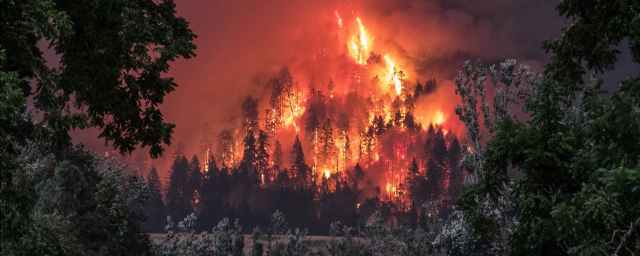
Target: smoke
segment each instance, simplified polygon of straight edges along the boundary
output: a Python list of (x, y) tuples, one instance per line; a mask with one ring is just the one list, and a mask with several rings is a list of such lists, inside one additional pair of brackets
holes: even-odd
[[(461, 125), (452, 110), (460, 99), (454, 93), (453, 78), (465, 60), (481, 59), (485, 65), (496, 64), (507, 58), (515, 58), (531, 66), (533, 70), (541, 70), (542, 65), (548, 58), (540, 47), (541, 40), (558, 36), (563, 25), (554, 8), (556, 1), (511, 1), (507, 0), (487, 1), (442, 0), (436, 1), (403, 0), (343, 1), (183, 1), (177, 1), (178, 14), (190, 22), (191, 29), (196, 33), (197, 57), (189, 60), (179, 60), (172, 65), (169, 73), (180, 86), (169, 95), (162, 107), (165, 120), (176, 124), (172, 147), (180, 141), (185, 143), (188, 157), (198, 152), (203, 123), (211, 124), (213, 137), (226, 126), (229, 119), (241, 114), (241, 102), (247, 94), (259, 99), (261, 111), (267, 106), (270, 90), (267, 86), (268, 79), (285, 65), (289, 67), (302, 88), (306, 88), (312, 74), (316, 76), (319, 89), (325, 90), (328, 79), (343, 71), (339, 59), (323, 59), (322, 53), (326, 47), (340, 41), (335, 13), (339, 13), (345, 24), (353, 24), (357, 15), (373, 40), (369, 43), (376, 54), (389, 55), (399, 69), (404, 71), (411, 86), (418, 80), (436, 79), (438, 86), (436, 93), (424, 98), (416, 107), (416, 113), (428, 109), (441, 109), (445, 119), (462, 136)], [(87, 144), (89, 148), (102, 149), (95, 131), (74, 132), (75, 141)], [(290, 150), (294, 138), (281, 141), (285, 153)], [(328, 51), (342, 48), (338, 45)], [(166, 155), (172, 155), (169, 148)], [(162, 173), (167, 168), (159, 168)]]

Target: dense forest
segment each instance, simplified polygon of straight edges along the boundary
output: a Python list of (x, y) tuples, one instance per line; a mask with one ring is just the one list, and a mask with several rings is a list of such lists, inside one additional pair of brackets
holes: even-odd
[[(283, 159), (283, 148), (279, 141), (271, 142), (270, 132), (262, 127), (270, 127), (270, 119), (264, 119), (264, 125), (250, 125), (257, 121), (258, 105), (255, 100), (247, 96), (243, 105), (244, 132), (242, 158), (233, 165), (233, 149), (224, 145), (236, 145), (228, 130), (223, 130), (218, 137), (218, 157), (223, 160), (219, 165), (213, 153), (204, 159), (205, 167), (196, 155), (188, 159), (184, 155), (184, 146), (177, 147), (165, 190), (157, 170), (153, 166), (147, 178), (151, 185), (150, 198), (159, 198), (150, 206), (148, 229), (157, 232), (164, 231), (166, 215), (181, 219), (194, 211), (199, 217), (197, 230), (211, 230), (222, 217), (242, 219), (245, 226), (266, 226), (270, 223), (267, 215), (278, 210), (286, 214), (291, 225), (307, 227), (312, 234), (328, 235), (327, 227), (333, 220), (352, 226), (363, 225), (375, 211), (381, 211), (385, 219), (404, 223), (414, 229), (419, 225), (426, 229), (426, 215), (420, 207), (427, 202), (440, 201), (439, 214), (445, 219), (451, 209), (451, 202), (462, 190), (464, 175), (458, 167), (462, 154), (462, 148), (453, 132), (444, 130), (441, 125), (430, 124), (425, 130), (405, 116), (403, 126), (413, 139), (419, 158), (412, 158), (404, 169), (403, 180), (392, 187), (382, 188), (372, 181), (378, 173), (370, 172), (359, 163), (343, 172), (333, 171), (314, 175), (303, 149), (306, 143), (313, 144), (313, 132), (317, 129), (311, 129), (309, 142), (304, 142), (297, 136), (290, 150), (290, 159)], [(365, 142), (380, 140), (390, 140), (402, 130), (401, 123), (392, 119), (386, 124), (381, 116), (374, 118), (364, 134)], [(318, 159), (336, 159), (338, 150), (328, 150), (333, 144), (332, 119), (328, 118), (319, 134), (320, 140)], [(380, 161), (362, 159), (361, 163), (369, 168), (376, 168)], [(209, 140), (204, 135), (202, 148), (204, 152), (212, 152)], [(323, 102), (314, 102), (314, 107), (323, 106)], [(317, 117), (310, 115), (307, 119), (313, 122)], [(166, 199), (166, 205), (163, 204), (163, 195)], [(423, 88), (419, 83), (415, 88)]]
[[(164, 151), (171, 142), (175, 125), (164, 120), (160, 107), (177, 85), (167, 73), (173, 60), (195, 58), (195, 35), (184, 18), (177, 15), (174, 1), (0, 1), (0, 243), (3, 255), (635, 255), (640, 252), (640, 73), (625, 77), (615, 91), (603, 91), (599, 75), (615, 69), (620, 56), (628, 53), (635, 64), (640, 64), (640, 4), (636, 1), (565, 0), (558, 3), (557, 10), (567, 21), (560, 37), (543, 41), (542, 46), (551, 58), (539, 74), (511, 59), (485, 69), (479, 61), (462, 65), (454, 80), (459, 101), (454, 113), (464, 125), (465, 134), (456, 134), (437, 119), (420, 121), (413, 110), (416, 100), (434, 93), (436, 81), (408, 83), (392, 64), (388, 95), (367, 95), (362, 88), (378, 84), (376, 77), (354, 80), (343, 103), (334, 100), (335, 83), (331, 80), (320, 90), (312, 78), (304, 95), (286, 66), (267, 83), (272, 93), (265, 113), (256, 99), (248, 95), (242, 105), (242, 117), (214, 138), (203, 132), (200, 158), (187, 156), (180, 142), (172, 154)], [(99, 137), (124, 155), (140, 146), (153, 158), (171, 154), (172, 164), (166, 178), (155, 167), (139, 171), (72, 141), (70, 130), (99, 128)], [(362, 39), (355, 38), (355, 65), (383, 63), (380, 55), (361, 51), (367, 44), (359, 17)], [(292, 145), (283, 145), (277, 131), (283, 127), (291, 127), (296, 135)], [(53, 68), (43, 54), (42, 41), (61, 58)], [(310, 235), (326, 235), (327, 239), (318, 243)], [(150, 233), (163, 233), (161, 237), (150, 238)], [(516, 111), (526, 114), (525, 118), (514, 116)]]

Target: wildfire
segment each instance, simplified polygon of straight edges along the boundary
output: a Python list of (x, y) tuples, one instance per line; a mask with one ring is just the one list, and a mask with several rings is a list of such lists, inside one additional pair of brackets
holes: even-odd
[(473, 154), (473, 150), (470, 145), (468, 148), (467, 146), (467, 151), (472, 154)]
[(360, 29), (361, 33), (360, 36), (360, 40), (364, 48), (364, 50), (367, 50), (368, 48), (367, 40), (366, 37), (363, 25), (362, 24), (361, 20), (358, 16), (357, 21), (358, 22)]
[[(421, 137), (412, 134), (408, 122), (404, 122), (408, 116), (413, 116), (415, 123), (438, 125), (437, 129), (442, 129), (445, 136), (448, 131), (444, 127), (447, 118), (442, 111), (436, 108), (421, 108), (429, 112), (415, 113), (416, 107), (409, 101), (411, 93), (404, 90), (406, 77), (397, 64), (403, 61), (392, 58), (389, 54), (373, 55), (375, 51), (374, 30), (366, 30), (362, 18), (350, 16), (345, 21), (336, 10), (335, 15), (340, 33), (339, 51), (332, 51), (347, 59), (344, 76), (330, 77), (336, 74), (320, 74), (330, 81), (328, 85), (316, 86), (315, 79), (313, 90), (306, 90), (298, 86), (299, 75), (287, 72), (288, 80), (275, 80), (276, 82), (283, 81), (277, 95), (272, 97), (271, 108), (266, 110), (264, 119), (271, 134), (278, 134), (277, 130), (282, 128), (289, 134), (302, 131), (311, 145), (305, 153), (312, 156), (311, 182), (319, 182), (323, 177), (338, 179), (341, 173), (358, 163), (366, 169), (371, 166), (382, 171), (383, 179), (379, 179), (377, 185), (383, 189), (382, 193), (391, 200), (402, 200), (402, 196), (411, 191), (404, 185), (408, 164), (415, 155), (412, 148)], [(362, 119), (354, 121), (368, 123), (364, 130), (369, 126), (375, 131), (367, 134), (354, 131), (356, 127), (338, 128), (337, 123), (342, 120), (330, 119), (333, 126), (329, 136), (322, 134), (326, 132), (322, 127), (323, 120), (315, 124), (315, 128), (308, 130), (306, 118), (314, 112), (305, 115), (305, 111), (314, 109), (316, 102), (328, 101), (327, 106), (335, 107), (338, 111), (349, 110), (345, 103), (346, 95), (354, 92), (354, 97), (369, 98), (372, 104), (366, 107), (368, 112), (361, 115), (354, 115), (346, 111), (346, 123), (353, 122), (357, 117)], [(228, 153), (223, 151), (223, 160), (230, 153), (229, 161), (233, 165), (240, 160), (238, 145), (236, 141), (235, 151), (232, 145)], [(269, 174), (260, 174), (261, 183), (275, 179)], [(331, 151), (325, 148), (331, 135)], [(393, 129), (391, 136), (385, 137), (385, 131)], [(368, 89), (370, 84), (380, 88)], [(319, 48), (327, 54), (327, 48)], [(376, 59), (369, 61), (370, 56)], [(382, 55), (385, 61), (379, 60)], [(367, 83), (367, 78), (373, 82)], [(467, 150), (472, 153), (470, 146)], [(205, 173), (208, 167), (206, 163)]]
[(402, 86), (401, 82), (397, 75), (394, 62), (390, 59), (389, 55), (385, 55), (384, 58), (389, 65), (390, 66), (389, 71), (389, 80), (393, 81), (397, 95), (399, 95), (401, 94)]
[[(368, 58), (368, 53), (369, 49), (368, 40), (367, 41), (365, 30), (361, 20), (358, 16), (356, 20), (358, 24), (360, 32), (358, 36), (353, 36), (350, 43), (352, 52), (352, 56), (356, 63), (360, 65), (365, 65)], [(339, 25), (342, 24), (342, 20), (337, 15)]]
[(210, 151), (210, 149), (208, 148), (205, 156), (204, 167), (204, 173), (206, 173), (210, 170), (208, 169), (209, 167), (209, 158), (211, 154)]
[(441, 125), (443, 122), (443, 114), (439, 109), (436, 113), (436, 118), (435, 123), (439, 125)]

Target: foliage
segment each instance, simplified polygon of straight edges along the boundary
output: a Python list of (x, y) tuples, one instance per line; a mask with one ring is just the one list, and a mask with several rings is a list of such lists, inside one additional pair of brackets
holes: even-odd
[(164, 225), (166, 213), (165, 205), (163, 199), (163, 189), (161, 181), (158, 173), (155, 167), (152, 167), (147, 177), (147, 181), (149, 186), (149, 202), (146, 208), (146, 212), (149, 218), (145, 223), (146, 230), (153, 233), (162, 232), (164, 229)]
[[(482, 152), (484, 177), (479, 182), (466, 188), (460, 206), (475, 230), (485, 237), (496, 237), (496, 222), (475, 214), (480, 205), (476, 198), (478, 194), (486, 194), (496, 203), (502, 188), (509, 183), (513, 190), (515, 217), (520, 223), (510, 240), (512, 255), (634, 255), (640, 246), (638, 195), (640, 164), (640, 113), (638, 107), (640, 96), (640, 78), (629, 77), (621, 83), (619, 90), (611, 95), (610, 102), (604, 101), (600, 87), (603, 82), (594, 78), (584, 86), (582, 77), (587, 71), (598, 73), (613, 69), (619, 50), (615, 47), (623, 40), (628, 40), (633, 60), (638, 62), (637, 44), (638, 40), (637, 25), (640, 17), (637, 1), (563, 1), (557, 6), (560, 13), (572, 21), (560, 38), (545, 41), (543, 47), (552, 54), (551, 62), (545, 68), (545, 78), (533, 91), (524, 108), (531, 116), (531, 120), (524, 123), (505, 116), (495, 125), (495, 134)], [(511, 182), (506, 175), (508, 169), (515, 169), (523, 173), (524, 177)]]
[[(465, 125), (470, 144), (462, 147), (468, 149), (460, 164), (462, 169), (475, 174), (476, 179), (481, 178), (483, 174), (484, 155), (483, 136), (481, 128), (482, 124), (488, 132), (488, 136), (493, 136), (496, 127), (505, 118), (510, 117), (512, 107), (530, 96), (532, 90), (538, 86), (541, 78), (538, 74), (530, 72), (528, 66), (522, 64), (518, 72), (514, 74), (515, 60), (507, 60), (501, 63), (499, 75), (494, 66), (490, 67), (488, 71), (482, 67), (479, 60), (473, 68), (467, 60), (463, 66), (464, 71), (459, 71), (455, 79), (456, 93), (460, 95), (462, 106), (457, 105), (455, 111)], [(489, 73), (495, 93), (492, 110), (486, 100), (486, 88), (487, 72)]]
[[(93, 1), (80, 3), (63, 0), (39, 1), (0, 1), (0, 75), (0, 201), (2, 230), (1, 235), (2, 243), (15, 242), (30, 234), (28, 223), (40, 223), (28, 219), (35, 216), (31, 210), (34, 197), (24, 193), (34, 187), (21, 188), (14, 185), (14, 177), (25, 171), (25, 163), (19, 161), (19, 148), (30, 142), (43, 142), (60, 161), (67, 160), (64, 155), (71, 145), (69, 130), (97, 127), (101, 130), (100, 136), (123, 153), (130, 152), (137, 146), (149, 146), (151, 155), (155, 157), (163, 154), (162, 144), (169, 144), (174, 125), (164, 122), (158, 106), (177, 85), (171, 77), (166, 77), (170, 62), (180, 57), (189, 58), (195, 56), (193, 40), (195, 36), (184, 19), (176, 15), (175, 4), (170, 0), (157, 2), (145, 0), (135, 1)], [(48, 48), (60, 56), (60, 63), (48, 63), (39, 47), (40, 42), (49, 43)], [(39, 121), (32, 119), (26, 108), (27, 98), (33, 99), (32, 107), (43, 116)]]
[(107, 159), (78, 147), (67, 149), (64, 154), (64, 161), (60, 161), (48, 151), (46, 145), (31, 142), (27, 142), (27, 146), (19, 148), (20, 160), (26, 168), (14, 177), (14, 182), (22, 190), (22, 194), (27, 196), (26, 201), (32, 206), (29, 216), (32, 221), (24, 226), (24, 233), (13, 240), (2, 241), (3, 254), (8, 255), (145, 255), (149, 248), (148, 236), (141, 227), (146, 218), (144, 209), (149, 196), (149, 188), (145, 180), (135, 172), (124, 175), (125, 166), (115, 165), (112, 159)]

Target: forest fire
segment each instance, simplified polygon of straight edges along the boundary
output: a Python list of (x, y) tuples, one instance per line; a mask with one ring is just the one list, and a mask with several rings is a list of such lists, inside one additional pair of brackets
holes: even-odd
[[(272, 91), (268, 99), (257, 99), (247, 96), (242, 105), (242, 123), (231, 124), (219, 134), (215, 157), (222, 168), (232, 170), (245, 167), (250, 162), (258, 180), (263, 187), (286, 184), (295, 188), (307, 189), (316, 188), (320, 194), (333, 192), (348, 183), (362, 190), (357, 203), (361, 203), (368, 198), (378, 198), (392, 202), (404, 212), (421, 200), (446, 200), (450, 195), (439, 191), (448, 191), (453, 168), (457, 170), (461, 150), (455, 134), (449, 129), (445, 113), (439, 108), (426, 108), (419, 104), (435, 92), (436, 82), (431, 80), (424, 84), (409, 84), (406, 74), (388, 54), (378, 54), (372, 37), (363, 19), (347, 13), (344, 17), (335, 11), (334, 30), (334, 38), (340, 43), (321, 45), (321, 52), (311, 52), (308, 62), (316, 66), (341, 67), (337, 69), (318, 69), (293, 65), (284, 67), (270, 78), (266, 86)], [(281, 142), (294, 144), (290, 154), (290, 165), (285, 164)], [(424, 190), (420, 196), (414, 193), (420, 189)], [(212, 163), (206, 156), (205, 165)], [(267, 106), (260, 109), (260, 102)], [(263, 162), (262, 157), (271, 158)], [(212, 168), (205, 166), (205, 172)]]
[[(640, 16), (638, 1), (424, 1), (420, 0), (306, 1), (85, 1), (42, 1), (3, 1), (0, 22), (0, 153), (1, 255), (267, 255), (271, 256), (542, 255), (637, 255), (640, 250), (640, 114), (639, 108)], [(504, 62), (485, 64), (508, 56)]]
[(392, 81), (395, 87), (395, 92), (396, 90), (397, 95), (400, 95), (402, 90), (402, 84), (400, 79), (397, 74), (398, 72), (396, 71), (395, 64), (390, 60), (389, 55), (385, 55), (384, 57), (386, 61), (389, 65), (389, 76), (388, 74), (389, 80), (391, 80)]

